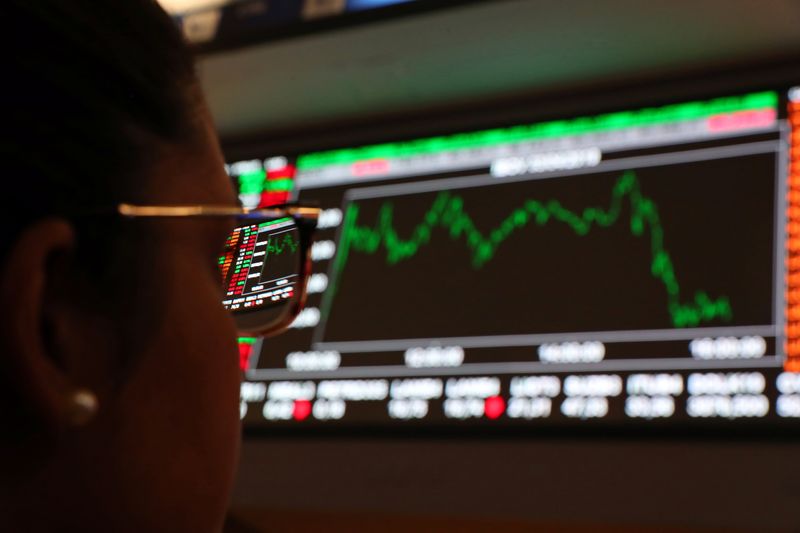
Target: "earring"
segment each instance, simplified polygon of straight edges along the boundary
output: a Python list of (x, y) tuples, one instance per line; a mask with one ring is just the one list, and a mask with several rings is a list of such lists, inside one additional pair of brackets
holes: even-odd
[(97, 397), (92, 391), (85, 389), (77, 389), (70, 395), (67, 411), (67, 417), (68, 423), (72, 426), (77, 427), (86, 425), (97, 413), (99, 406)]

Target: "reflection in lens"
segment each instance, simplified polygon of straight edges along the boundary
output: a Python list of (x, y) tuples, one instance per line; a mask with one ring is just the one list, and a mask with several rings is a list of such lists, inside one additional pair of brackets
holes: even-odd
[(281, 319), (286, 309), (296, 296), (301, 252), (298, 227), (291, 217), (267, 222), (255, 222), (237, 227), (228, 238), (224, 255), (220, 258), (225, 294), (222, 304), (233, 313), (239, 326), (248, 330), (263, 329)]

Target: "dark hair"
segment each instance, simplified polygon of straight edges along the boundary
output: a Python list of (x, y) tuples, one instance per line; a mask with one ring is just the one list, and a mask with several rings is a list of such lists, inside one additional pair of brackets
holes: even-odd
[(2, 224), (0, 231), (0, 258), (4, 255), (18, 231), (33, 218), (110, 204), (126, 191), (137, 189), (133, 176), (139, 176), (155, 158), (154, 151), (163, 141), (182, 142), (194, 136), (195, 92), (196, 80), (191, 57), (174, 23), (154, 0), (6, 0), (1, 8), (5, 26), (0, 48), (5, 55), (3, 66), (0, 160), (3, 169)]

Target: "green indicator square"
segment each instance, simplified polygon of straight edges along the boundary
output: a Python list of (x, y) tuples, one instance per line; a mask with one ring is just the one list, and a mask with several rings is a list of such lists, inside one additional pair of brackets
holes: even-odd
[(263, 192), (264, 182), (266, 178), (266, 172), (263, 170), (258, 170), (253, 172), (243, 174), (238, 176), (239, 188), (241, 194), (259, 194)]
[(293, 187), (293, 180), (288, 178), (283, 179), (279, 179), (266, 181), (264, 185), (264, 190), (267, 192), (278, 192), (291, 191)]

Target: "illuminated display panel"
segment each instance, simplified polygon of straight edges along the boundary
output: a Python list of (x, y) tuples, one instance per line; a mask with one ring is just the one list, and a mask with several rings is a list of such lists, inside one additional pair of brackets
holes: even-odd
[[(779, 89), (721, 94), (715, 97), (521, 125), (304, 154), (283, 162), (292, 169), (291, 198), (319, 202), (324, 209), (313, 253), (314, 268), (308, 305), (287, 335), (266, 341), (248, 358), (241, 412), (248, 427), (353, 426), (452, 426), (561, 427), (619, 425), (631, 427), (756, 422), (793, 427), (800, 415), (800, 362), (800, 188), (796, 128), (800, 128), (800, 90)], [(231, 164), (261, 172), (276, 158)], [(247, 195), (243, 172), (231, 172)]]

